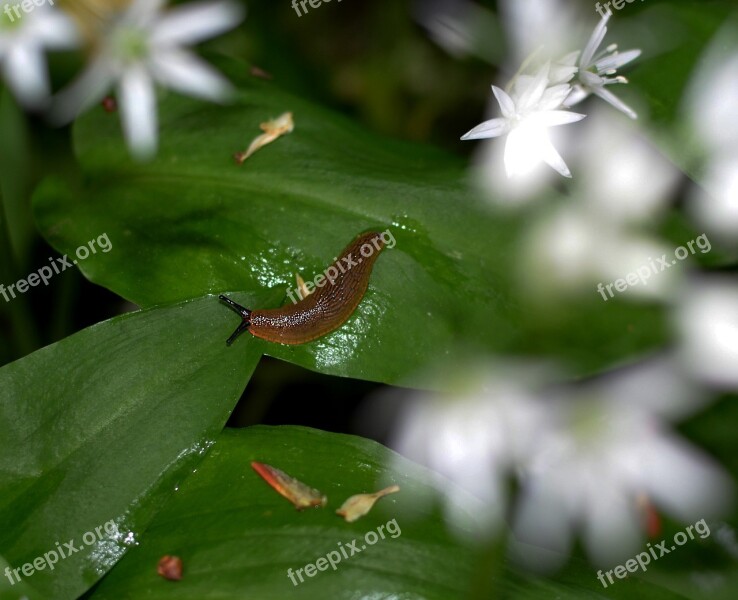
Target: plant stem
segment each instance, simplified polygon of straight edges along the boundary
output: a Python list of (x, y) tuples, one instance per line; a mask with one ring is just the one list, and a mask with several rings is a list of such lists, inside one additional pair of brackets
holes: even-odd
[[(11, 321), (12, 340), (16, 357), (23, 357), (38, 348), (37, 332), (27, 303), (24, 297), (19, 293), (14, 299), (7, 290), (8, 301), (3, 297), (0, 303), (5, 303), (5, 307)], [(15, 283), (18, 277), (6, 214), (2, 193), (0, 193), (0, 258), (0, 283), (7, 284)]]
[[(18, 177), (25, 178), (24, 169), (18, 169), (19, 161), (29, 156), (28, 141), (24, 114), (20, 111), (8, 91), (0, 88), (0, 129), (3, 133), (0, 147), (0, 284), (8, 286), (18, 281), (19, 275), (9, 220), (12, 215), (8, 208), (11, 199), (25, 193), (18, 184)], [(0, 300), (0, 310), (7, 314), (10, 321), (12, 356), (18, 358), (32, 352), (39, 346), (38, 333), (27, 300), (18, 293), (15, 298), (6, 288)]]

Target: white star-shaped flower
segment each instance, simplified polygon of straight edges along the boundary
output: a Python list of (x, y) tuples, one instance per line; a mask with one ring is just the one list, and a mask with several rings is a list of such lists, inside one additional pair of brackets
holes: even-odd
[(599, 22), (581, 55), (579, 61), (578, 79), (571, 94), (563, 104), (567, 107), (571, 107), (583, 100), (591, 94), (595, 94), (633, 119), (637, 118), (637, 113), (606, 88), (609, 85), (627, 83), (627, 79), (621, 76), (617, 76), (617, 70), (621, 67), (634, 60), (641, 54), (641, 50), (634, 49), (619, 53), (617, 44), (612, 44), (599, 54), (595, 54), (601, 45), (607, 32), (607, 25), (610, 16), (609, 14)]
[(492, 138), (507, 135), (505, 150), (505, 166), (508, 177), (529, 172), (541, 161), (545, 162), (565, 177), (572, 177), (569, 169), (549, 139), (547, 132), (547, 128), (581, 121), (585, 115), (559, 109), (571, 90), (569, 84), (560, 84), (549, 87), (550, 64), (546, 63), (534, 76), (520, 75), (514, 80), (511, 95), (495, 85), (491, 87), (501, 109), (502, 117), (485, 121), (462, 136), (461, 140)]
[(37, 7), (29, 13), (21, 12), (19, 17), (11, 4), (4, 4), (0, 18), (0, 67), (4, 79), (20, 103), (31, 109), (43, 108), (48, 101), (50, 93), (50, 87), (44, 51), (49, 50), (63, 50), (75, 48), (79, 41), (78, 32), (73, 21), (61, 11), (47, 6)]
[(140, 158), (147, 158), (154, 154), (157, 144), (156, 83), (172, 88), (182, 93), (212, 101), (224, 101), (232, 90), (229, 82), (184, 46), (201, 42), (236, 26), (243, 19), (243, 11), (238, 5), (227, 0), (182, 5), (164, 12), (165, 0), (136, 0), (103, 38), (103, 45), (89, 67), (71, 87), (60, 95), (55, 110), (56, 119), (65, 122), (75, 117), (79, 111), (99, 101), (112, 86), (116, 88), (126, 140), (133, 153)]
[(561, 567), (571, 549), (578, 532), (590, 557), (597, 565), (609, 565), (635, 554), (642, 543), (645, 522), (642, 501), (683, 522), (719, 514), (731, 505), (732, 486), (725, 472), (707, 455), (687, 442), (671, 429), (670, 421), (680, 419), (698, 409), (705, 401), (697, 389), (686, 380), (672, 361), (667, 358), (654, 361), (567, 389), (555, 391), (542, 401), (549, 410), (550, 422), (538, 432), (538, 449), (521, 474), (520, 494), (513, 526), (515, 556), (531, 567), (543, 570)]

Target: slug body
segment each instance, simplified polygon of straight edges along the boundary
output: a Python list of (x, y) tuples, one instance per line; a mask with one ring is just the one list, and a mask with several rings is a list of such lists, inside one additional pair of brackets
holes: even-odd
[(368, 232), (358, 236), (328, 269), (322, 285), (317, 285), (314, 292), (296, 303), (273, 309), (249, 310), (223, 296), (219, 298), (242, 316), (242, 322), (227, 342), (229, 346), (245, 329), (253, 335), (271, 342), (292, 345), (303, 344), (324, 336), (342, 326), (354, 312), (366, 292), (373, 265), (385, 245), (382, 232)]

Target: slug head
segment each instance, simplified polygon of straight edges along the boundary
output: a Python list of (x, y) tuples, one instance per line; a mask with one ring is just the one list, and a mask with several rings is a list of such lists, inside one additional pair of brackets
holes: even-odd
[(250, 316), (252, 311), (236, 303), (229, 298), (223, 295), (219, 295), (219, 299), (235, 312), (241, 316), (242, 320), (241, 324), (236, 329), (226, 342), (229, 347), (240, 334), (247, 330), (251, 324)]

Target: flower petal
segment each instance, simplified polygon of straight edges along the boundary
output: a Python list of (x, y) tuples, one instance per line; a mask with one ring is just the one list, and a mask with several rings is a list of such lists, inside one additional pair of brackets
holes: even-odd
[(182, 93), (217, 102), (225, 100), (233, 90), (230, 83), (216, 71), (194, 54), (184, 50), (168, 50), (158, 52), (151, 57), (150, 63), (153, 76), (161, 83)]
[(34, 39), (39, 44), (51, 49), (65, 50), (77, 47), (81, 39), (77, 26), (74, 21), (63, 12), (46, 8), (37, 8), (35, 12), (27, 16), (28, 22), (24, 35)]
[(603, 87), (597, 87), (592, 89), (592, 92), (610, 104), (617, 109), (621, 111), (632, 119), (637, 119), (638, 117), (636, 112), (612, 93), (607, 90)]
[(509, 134), (506, 141), (504, 159), (506, 172), (509, 179), (518, 175), (527, 175), (541, 162), (541, 141), (545, 136), (545, 130), (539, 127), (524, 124), (513, 129)]
[(586, 115), (563, 110), (554, 110), (550, 111), (542, 111), (530, 116), (526, 121), (542, 127), (550, 127), (563, 125), (573, 123), (580, 121), (586, 117)]
[(42, 50), (33, 43), (11, 47), (3, 61), (4, 74), (8, 84), (13, 90), (22, 104), (32, 108), (41, 108), (48, 102), (50, 92), (46, 62)]
[(623, 485), (614, 473), (598, 482), (598, 492), (584, 508), (582, 537), (590, 559), (599, 566), (610, 565), (617, 561), (624, 560), (635, 553), (642, 542), (642, 536), (636, 505), (632, 498), (623, 492)]
[(54, 99), (50, 117), (53, 124), (62, 125), (68, 123), (77, 117), (79, 113), (101, 100), (111, 87), (115, 78), (109, 62), (102, 57), (98, 57), (90, 65), (71, 85), (59, 93)]
[(612, 13), (610, 12), (604, 17), (603, 17), (594, 30), (585, 48), (582, 53), (579, 64), (583, 68), (589, 67), (593, 58), (595, 53), (601, 44), (607, 32), (607, 24)]
[(550, 110), (554, 110), (560, 107), (571, 91), (571, 86), (566, 83), (547, 88), (544, 92), (538, 106), (539, 110), (545, 111)]
[(589, 71), (580, 71), (579, 75), (579, 79), (583, 85), (587, 86), (591, 88), (604, 85), (605, 84), (605, 80), (597, 74)]
[(664, 433), (649, 440), (642, 449), (643, 462), (641, 468), (642, 485), (657, 504), (663, 507), (664, 511), (681, 520), (686, 521), (723, 512), (729, 504), (734, 491), (732, 485), (725, 472), (707, 455), (678, 437)]
[(578, 59), (580, 55), (580, 50), (571, 52), (566, 55), (555, 64), (561, 66), (575, 66)]
[(509, 131), (509, 123), (504, 119), (500, 118), (497, 118), (483, 122), (462, 136), (460, 139), (465, 140), (491, 138), (498, 137), (505, 134)]
[(37, 9), (27, 27), (28, 33), (41, 44), (45, 47), (51, 49), (72, 49), (77, 47), (82, 39), (75, 22), (63, 12), (49, 9)]
[(148, 27), (161, 12), (166, 4), (168, 0), (133, 0), (125, 13), (122, 22), (131, 25), (138, 27)]
[(548, 85), (548, 77), (550, 68), (550, 64), (546, 63), (536, 74), (529, 84), (517, 100), (516, 104), (518, 113), (523, 113), (535, 107), (541, 99)]
[(589, 96), (591, 92), (587, 90), (580, 85), (574, 85), (570, 93), (563, 103), (563, 107), (568, 108), (580, 103)]
[(570, 66), (552, 65), (549, 77), (549, 84), (552, 85), (564, 84), (569, 82), (579, 70), (577, 66)]
[(156, 95), (153, 81), (147, 71), (142, 66), (135, 66), (127, 71), (120, 80), (118, 95), (125, 137), (130, 149), (135, 156), (141, 159), (151, 158), (157, 148), (157, 128)]
[(640, 49), (634, 49), (619, 53), (613, 53), (598, 61), (595, 64), (596, 69), (601, 73), (610, 70), (619, 68), (634, 60), (640, 56), (642, 52)]
[(566, 561), (573, 545), (572, 526), (567, 503), (546, 479), (530, 481), (522, 490), (515, 513), (510, 544), (513, 557), (525, 566), (540, 572), (552, 571), (562, 566)]
[(563, 83), (568, 83), (579, 70), (577, 63), (577, 60), (580, 54), (580, 51), (576, 51), (568, 54), (558, 61), (553, 63), (551, 66), (549, 76), (549, 84), (553, 86)]
[(512, 118), (515, 113), (515, 105), (511, 97), (502, 89), (493, 85), (492, 88), (494, 94), (500, 106), (503, 117), (507, 119)]
[(539, 150), (542, 159), (550, 166), (563, 176), (568, 178), (572, 177), (570, 170), (547, 136), (544, 140), (541, 141)]
[(170, 10), (162, 16), (154, 28), (151, 39), (153, 44), (194, 44), (216, 36), (238, 25), (244, 18), (245, 12), (239, 4), (225, 0), (215, 2), (203, 2), (191, 4), (185, 4)]

